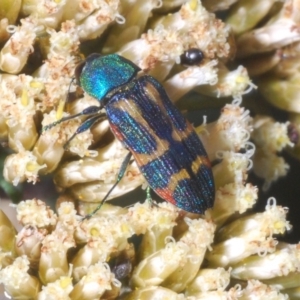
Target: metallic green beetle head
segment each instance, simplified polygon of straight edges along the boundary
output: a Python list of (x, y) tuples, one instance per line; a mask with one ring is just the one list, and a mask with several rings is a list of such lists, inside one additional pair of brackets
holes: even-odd
[(95, 98), (102, 104), (101, 101), (107, 94), (109, 92), (115, 89), (132, 80), (140, 70), (140, 68), (130, 61), (116, 54), (110, 54), (104, 56), (100, 54), (92, 54), (86, 58), (86, 60), (79, 64), (76, 68), (75, 73), (76, 79), (79, 85), (91, 96)]

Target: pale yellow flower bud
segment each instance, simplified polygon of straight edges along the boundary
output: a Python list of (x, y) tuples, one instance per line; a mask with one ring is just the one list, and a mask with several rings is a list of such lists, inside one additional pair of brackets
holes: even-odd
[(226, 225), (219, 230), (216, 236), (218, 241), (225, 241), (230, 239), (230, 237), (237, 236), (248, 235), (252, 235), (251, 231), (258, 231), (262, 235), (268, 237), (277, 234), (283, 234), (292, 228), (288, 221), (287, 222), (286, 217), (288, 210), (280, 206), (276, 206), (276, 201), (272, 198), (270, 198), (266, 207), (266, 210), (262, 213), (256, 213), (256, 214), (238, 218), (238, 219)]
[(70, 236), (67, 231), (57, 230), (48, 235), (45, 237), (42, 243), (41, 254), (38, 271), (40, 280), (45, 284), (56, 281), (58, 279), (62, 276), (67, 276), (69, 271), (69, 264), (67, 258), (67, 253), (69, 249), (75, 246), (75, 243), (72, 235)]
[(213, 246), (213, 250), (207, 253), (206, 257), (210, 266), (221, 266), (225, 267), (243, 261), (253, 254), (272, 252), (274, 252), (277, 243), (272, 236), (275, 234), (282, 234), (291, 227), (285, 219), (287, 211), (283, 207), (276, 206), (276, 202), (274, 199), (270, 198), (266, 207), (266, 211), (263, 213), (259, 213), (238, 219), (221, 228), (216, 235), (216, 239), (217, 243)]
[(178, 209), (173, 205), (169, 203), (165, 202), (161, 203), (157, 205), (153, 206), (147, 202), (141, 203), (137, 203), (133, 206), (128, 209), (128, 220), (133, 227), (134, 231), (137, 235), (141, 234), (145, 234), (146, 231), (151, 229), (156, 223), (162, 228), (168, 228), (173, 226), (175, 220), (178, 215)]
[(188, 226), (188, 229), (183, 235), (178, 243), (182, 242), (183, 243), (188, 246), (187, 260), (185, 261), (184, 265), (179, 265), (164, 281), (162, 285), (173, 290), (173, 291), (180, 292), (184, 290), (189, 282), (194, 279), (203, 261), (206, 252), (210, 245), (213, 241), (214, 236), (215, 226), (212, 222), (208, 220), (198, 219), (190, 220), (192, 219), (184, 218)]
[(227, 286), (229, 285), (230, 281), (230, 272), (222, 268), (219, 268), (215, 269), (200, 269), (193, 281), (189, 283), (185, 291), (186, 295), (189, 296), (193, 296), (193, 294), (201, 292), (204, 292), (216, 290), (220, 290), (224, 291)]
[(181, 242), (176, 243), (174, 240), (170, 241), (166, 246), (166, 247), (154, 253), (139, 263), (137, 267), (135, 268), (131, 278), (131, 284), (135, 287), (139, 287), (154, 286), (160, 285), (175, 271), (186, 263), (188, 259), (189, 247), (185, 244)]
[(288, 130), (289, 122), (283, 123), (275, 122), (275, 120), (269, 117), (265, 116), (257, 115), (253, 120), (253, 132), (251, 133), (251, 137), (254, 141), (257, 147), (263, 148), (268, 152), (273, 152), (282, 151), (286, 147), (290, 146), (292, 148), (293, 144), (290, 140), (288, 134)]
[(259, 177), (263, 178), (265, 182), (263, 186), (263, 190), (267, 190), (271, 183), (281, 177), (286, 175), (289, 168), (283, 157), (277, 156), (277, 153), (288, 147), (293, 147), (293, 142), (291, 142), (289, 135), (289, 122), (283, 123), (275, 122), (272, 118), (258, 115), (254, 119), (254, 130), (251, 135), (257, 148), (253, 159), (254, 167), (253, 167), (255, 174)]
[(65, 9), (63, 19), (65, 20), (69, 20), (74, 19), (77, 24), (87, 17), (102, 4), (101, 1), (96, 1), (84, 2), (80, 0), (75, 0), (71, 2), (67, 1), (65, 5)]
[(270, 279), (264, 280), (263, 281), (265, 284), (275, 286), (275, 287), (281, 289), (279, 290), (284, 290), (283, 293), (290, 293), (286, 291), (288, 290), (287, 289), (293, 290), (291, 289), (299, 289), (300, 275), (300, 273), (298, 269), (297, 271), (293, 272), (294, 271), (289, 272), (287, 275), (281, 276), (277, 276)]
[(254, 151), (250, 146), (249, 142), (250, 134), (252, 130), (252, 119), (249, 114), (250, 112), (239, 106), (231, 104), (227, 104), (221, 111), (221, 115), (217, 121), (209, 124), (206, 124), (204, 129), (202, 130), (203, 126), (199, 126), (196, 130), (200, 135), (201, 139), (205, 146), (207, 152), (211, 160), (217, 159), (219, 151), (232, 151), (237, 152), (244, 148), (247, 149), (246, 156), (251, 157)]
[(0, 210), (0, 247), (1, 251), (6, 251), (8, 252), (13, 250), (13, 246), (15, 239), (15, 235), (18, 233), (9, 219), (1, 209)]
[(247, 210), (252, 208), (256, 202), (258, 198), (258, 188), (249, 183), (245, 185), (240, 183), (231, 183), (219, 188), (216, 192), (215, 202), (211, 214), (212, 218), (219, 228), (232, 216), (237, 212), (241, 214)]
[(173, 223), (170, 222), (168, 227), (167, 224), (163, 224), (164, 225), (160, 226), (161, 224), (156, 224), (147, 230), (143, 237), (142, 241), (139, 247), (139, 253), (138, 251), (139, 260), (143, 260), (144, 259), (150, 255), (165, 247), (165, 240), (167, 237), (172, 235), (173, 228), (176, 224), (175, 222)]
[(299, 256), (300, 250), (299, 245), (289, 245), (282, 249), (278, 250), (273, 253), (262, 256), (254, 255), (255, 256), (250, 256), (244, 259), (232, 266), (233, 267), (231, 275), (235, 278), (246, 280), (253, 278), (260, 280), (269, 279), (280, 276), (285, 276), (292, 272), (299, 272), (300, 268), (300, 263)]
[[(127, 154), (127, 150), (123, 148), (118, 141), (118, 145), (114, 151), (113, 147), (109, 146), (104, 148), (101, 152), (107, 151), (111, 156), (99, 162), (94, 158), (86, 157), (79, 161), (77, 160), (64, 165), (59, 169), (57, 171), (54, 179), (58, 185), (65, 188), (80, 183), (84, 183), (97, 180), (101, 181), (106, 182), (114, 183), (122, 161)], [(113, 150), (116, 154), (114, 156)], [(93, 199), (88, 199), (91, 201)], [(116, 146), (116, 143), (113, 144)]]
[(247, 287), (241, 291), (238, 299), (247, 300), (251, 300), (255, 299), (259, 300), (264, 299), (269, 300), (286, 300), (288, 299), (286, 294), (281, 293), (278, 291), (280, 290), (275, 287), (266, 285), (257, 280), (249, 280), (247, 283)]
[(230, 24), (233, 31), (236, 35), (238, 35), (256, 26), (259, 21), (266, 16), (275, 1), (273, 0), (262, 1), (258, 0), (240, 0), (230, 9), (226, 19), (226, 23)]
[(3, 174), (6, 181), (14, 183), (12, 184), (16, 186), (21, 182), (25, 181), (35, 183), (38, 181), (39, 176), (38, 174), (40, 170), (45, 168), (47, 165), (40, 165), (37, 161), (37, 157), (34, 156), (32, 152), (28, 151), (21, 151), (16, 154), (12, 154), (5, 159)]
[[(108, 38), (105, 43), (103, 49), (105, 53), (113, 53), (117, 51), (125, 44), (140, 37), (140, 36), (144, 30), (147, 23), (152, 14), (152, 10), (160, 7), (163, 1), (157, 0), (151, 0), (149, 1), (138, 1), (130, 3), (130, 1), (126, 4), (131, 7), (126, 7), (126, 11), (122, 10), (122, 14), (124, 18), (124, 24), (116, 24), (110, 29), (110, 33)], [(141, 18), (140, 16), (144, 16)]]
[(83, 277), (81, 279), (74, 287), (70, 294), (71, 300), (88, 300), (99, 299), (104, 294), (105, 290), (111, 290), (111, 285), (114, 285), (120, 287), (121, 283), (115, 279), (113, 274), (110, 271), (109, 266), (105, 263), (100, 262), (96, 264), (91, 266), (87, 270), (87, 274)]
[(29, 262), (26, 256), (20, 256), (22, 257), (17, 257), (13, 263), (0, 271), (0, 283), (4, 284), (6, 292), (14, 299), (34, 299), (37, 295), (41, 287), (41, 285), (37, 277), (28, 274), (29, 266)]
[(49, 2), (48, 2), (44, 0), (37, 2), (33, 12), (32, 11), (32, 15), (38, 19), (39, 23), (40, 24), (44, 25), (46, 27), (56, 28), (59, 24), (61, 21), (65, 6), (66, 0), (53, 1)]
[[(72, 120), (61, 123), (44, 132), (40, 137), (35, 146), (33, 151), (34, 155), (38, 158), (39, 163), (47, 164), (47, 169), (43, 170), (45, 174), (51, 172), (56, 168), (60, 161), (65, 151), (64, 147), (69, 139), (73, 135), (80, 124), (80, 119), (72, 119)], [(88, 153), (88, 147), (90, 146), (92, 139), (92, 135), (88, 130), (83, 133), (76, 135), (74, 139), (67, 145), (70, 152), (76, 153), (82, 157), (83, 156)], [(44, 115), (43, 126), (46, 126), (56, 121), (57, 121), (57, 116), (55, 111), (53, 111), (48, 115)], [(66, 114), (63, 114), (62, 117), (66, 116)]]
[(57, 222), (56, 229), (61, 229), (67, 231), (71, 234), (75, 231), (75, 229), (79, 224), (81, 218), (78, 214), (77, 216), (77, 211), (75, 210), (75, 206), (73, 202), (62, 202), (58, 208), (57, 210), (58, 214), (58, 218)]
[[(127, 214), (127, 209), (123, 207), (112, 205), (111, 205), (106, 202), (102, 206), (100, 210), (96, 213), (96, 215), (103, 216), (110, 216), (114, 215), (116, 216), (123, 215)], [(79, 201), (77, 210), (79, 215), (84, 216), (88, 214), (93, 212), (99, 204), (100, 203), (91, 203)]]
[(280, 59), (279, 62), (274, 68), (271, 73), (275, 75), (280, 78), (297, 76), (300, 64), (299, 57), (300, 46), (300, 42), (295, 42), (283, 48), (278, 49), (276, 52)]
[(223, 152), (219, 153), (219, 157), (223, 160), (212, 168), (214, 177), (215, 184), (215, 188), (217, 189), (226, 185), (227, 184), (234, 183), (239, 185), (244, 183), (247, 178), (248, 174), (248, 170), (252, 167), (252, 162), (246, 154), (237, 153), (231, 152)]
[(88, 243), (94, 241), (102, 240), (102, 241), (112, 245), (117, 250), (123, 250), (127, 245), (127, 239), (134, 234), (133, 226), (130, 223), (130, 221), (126, 215), (112, 215), (110, 216), (96, 216), (89, 219), (83, 220), (81, 224), (77, 227), (75, 232), (74, 237), (77, 243)]
[(115, 252), (115, 254), (129, 247), (127, 239), (133, 235), (134, 233), (132, 226), (128, 221), (128, 217), (125, 215), (97, 216), (83, 221), (80, 226), (77, 227), (74, 235), (77, 243), (80, 244), (87, 243), (75, 256), (72, 262), (74, 266), (74, 272), (73, 270), (74, 279), (77, 281), (85, 275), (86, 275), (88, 267), (99, 261), (104, 262)]
[(14, 126), (10, 126), (9, 121), (5, 123), (8, 124), (8, 133), (9, 145), (15, 152), (21, 151), (24, 149), (28, 149), (28, 150), (32, 148), (36, 141), (38, 136), (37, 130), (33, 119), (31, 119), (27, 121), (25, 126), (21, 123), (18, 124)]
[(204, 94), (210, 96), (219, 98), (222, 97), (227, 97), (231, 96), (237, 101), (241, 101), (243, 95), (249, 93), (251, 90), (257, 88), (251, 81), (249, 77), (248, 72), (246, 68), (242, 66), (238, 66), (236, 70), (230, 71), (225, 65), (221, 65), (219, 62), (218, 67), (218, 73), (216, 74), (217, 82), (212, 83), (209, 85), (200, 86), (196, 89), (200, 94)]
[[(5, 75), (1, 76), (1, 85), (2, 97), (0, 103), (1, 113), (5, 119), (6, 126), (1, 130), (7, 129), (9, 147), (10, 147), (17, 152), (24, 149), (29, 150), (31, 149), (36, 141), (38, 135), (34, 118), (36, 115), (36, 110), (35, 99), (40, 92), (42, 88), (37, 88), (35, 82), (32, 77), (22, 74), (18, 76), (11, 76)], [(41, 87), (42, 83), (40, 83)]]
[(46, 228), (51, 230), (56, 225), (57, 221), (57, 217), (53, 211), (42, 201), (38, 199), (34, 199), (30, 200), (21, 201), (17, 206), (17, 219), (23, 226), (27, 225), (31, 225), (35, 226), (39, 228)]
[(70, 296), (69, 295), (73, 288), (72, 282), (72, 278), (67, 276), (63, 276), (53, 282), (49, 283), (46, 285), (42, 287), (42, 291), (38, 294), (37, 300), (55, 300), (71, 300)]
[(287, 45), (300, 40), (300, 35), (298, 30), (293, 30), (293, 28), (298, 28), (299, 26), (295, 21), (285, 16), (265, 26), (245, 33), (238, 37), (237, 42), (237, 58), (244, 58), (248, 56), (260, 53), (268, 52)]
[(79, 36), (81, 40), (87, 40), (95, 38), (101, 35), (108, 26), (114, 21), (116, 21), (122, 24), (124, 21), (123, 17), (120, 16), (118, 12), (119, 0), (115, 0), (108, 2), (102, 0), (97, 3), (94, 11), (83, 20), (77, 27)]
[(33, 44), (36, 36), (35, 31), (35, 27), (36, 25), (33, 19), (23, 19), (21, 27), (17, 28), (15, 33), (11, 37), (2, 49), (0, 53), (0, 69), (5, 72), (12, 74), (16, 74), (20, 72), (26, 63), (29, 55), (33, 50)]
[[(162, 17), (153, 24), (153, 29), (142, 35), (141, 39), (133, 41), (125, 45), (119, 50), (119, 54), (131, 60), (138, 65), (144, 70), (150, 70), (150, 74), (159, 80), (164, 80), (168, 75), (174, 64), (180, 62), (179, 56), (186, 50), (192, 47), (201, 49), (203, 51), (205, 58), (212, 60), (217, 57), (228, 57), (230, 52), (230, 46), (227, 40), (229, 33), (229, 28), (211, 15), (205, 10), (200, 1), (192, 1), (183, 5), (179, 11), (171, 15)], [(167, 91), (172, 94), (171, 99), (174, 95), (175, 100), (195, 86), (201, 84), (216, 83), (216, 71), (214, 68), (216, 61), (206, 64), (201, 68), (190, 68), (172, 79), (166, 85)], [(176, 89), (172, 88), (176, 86)]]
[(186, 94), (194, 88), (198, 86), (207, 85), (213, 85), (217, 83), (218, 78), (216, 70), (217, 60), (212, 60), (207, 63), (200, 66), (190, 67), (183, 71), (176, 74), (165, 82), (163, 84), (166, 91), (169, 96), (172, 100), (172, 101), (176, 101)]
[[(47, 32), (51, 35), (49, 40), (50, 46), (49, 52), (48, 56), (54, 56), (52, 57), (59, 56), (64, 56), (68, 57), (69, 55), (77, 50), (79, 46), (79, 38), (75, 23), (73, 20), (69, 20), (62, 24), (62, 30), (57, 32), (54, 29), (50, 30), (49, 28)], [(64, 4), (64, 1), (60, 1), (60, 5)]]
[(262, 188), (265, 191), (269, 189), (270, 185), (281, 177), (285, 177), (288, 172), (289, 166), (284, 159), (284, 158), (279, 156), (275, 153), (270, 152), (263, 149), (258, 148), (255, 153), (253, 160), (253, 170), (257, 176), (264, 179), (264, 184)]
[(110, 255), (113, 251), (111, 243), (106, 243), (102, 240), (98, 240), (96, 241), (92, 241), (88, 243), (78, 251), (71, 262), (73, 266), (73, 271), (72, 275), (75, 282), (77, 282), (86, 275), (88, 271), (88, 267), (92, 266), (98, 262), (104, 262), (108, 261)]
[(137, 289), (129, 294), (126, 298), (126, 300), (134, 300), (138, 299), (149, 300), (166, 299), (179, 300), (184, 300), (185, 298), (183, 294), (178, 294), (169, 289), (163, 287), (151, 286), (150, 287), (146, 287)]
[(149, 30), (148, 32), (143, 34), (141, 38), (133, 41), (123, 46), (117, 53), (121, 55), (137, 64), (142, 70), (151, 71), (151, 75), (155, 76), (159, 80), (163, 80), (167, 76), (174, 65), (176, 60), (183, 51), (183, 47), (180, 43), (178, 33), (169, 31), (160, 27), (153, 30)]
[(219, 243), (213, 246), (213, 250), (211, 252), (207, 253), (206, 257), (209, 262), (209, 267), (217, 267), (219, 266), (226, 267), (244, 259), (244, 258), (249, 256), (255, 253), (266, 252), (270, 252), (274, 251), (277, 243), (274, 239), (270, 238), (266, 239), (257, 235), (256, 236), (252, 236), (252, 238), (237, 237), (233, 237), (229, 240)]
[(37, 269), (39, 261), (41, 254), (41, 250), (42, 242), (45, 237), (49, 232), (45, 229), (39, 229), (35, 226), (31, 225), (27, 225), (21, 229), (16, 238), (15, 245), (15, 251), (18, 256), (26, 255), (30, 263), (31, 268)]
[(189, 226), (188, 229), (177, 244), (173, 238), (166, 239), (166, 243), (169, 239), (169, 241), (164, 248), (154, 253), (146, 258), (138, 264), (134, 271), (131, 279), (132, 283), (135, 287), (142, 287), (154, 285), (162, 285), (178, 292), (182, 291), (186, 286), (196, 275), (203, 260), (207, 248), (212, 241), (215, 227), (212, 223), (202, 219), (192, 220), (186, 218), (185, 220)]

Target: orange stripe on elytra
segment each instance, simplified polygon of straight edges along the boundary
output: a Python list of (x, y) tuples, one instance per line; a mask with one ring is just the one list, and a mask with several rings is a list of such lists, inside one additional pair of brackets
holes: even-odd
[[(120, 110), (124, 110), (129, 115), (138, 123), (142, 126), (147, 129), (148, 133), (153, 137), (156, 143), (157, 147), (153, 154), (145, 154), (137, 153), (132, 152), (135, 158), (138, 165), (143, 166), (166, 153), (169, 149), (170, 145), (168, 141), (164, 139), (160, 139), (156, 134), (150, 127), (146, 120), (142, 116), (138, 108), (135, 104), (133, 100), (123, 98), (125, 99), (119, 99), (119, 101), (114, 104), (114, 107)], [(115, 132), (119, 131), (115, 129), (114, 133)], [(119, 139), (119, 136), (116, 137)]]
[(173, 128), (172, 134), (172, 138), (176, 141), (182, 141), (189, 136), (189, 135), (194, 133), (194, 129), (192, 125), (186, 120), (186, 122), (187, 126), (185, 130), (180, 130), (180, 131), (174, 127), (174, 125), (172, 126)]
[(176, 205), (176, 201), (173, 197), (173, 191), (171, 191), (167, 188), (163, 189), (156, 189), (155, 192), (161, 197), (165, 200), (175, 205)]
[(121, 134), (118, 128), (118, 127), (111, 123), (110, 124), (110, 128), (114, 134), (117, 139), (122, 142), (124, 139), (123, 135)]
[[(145, 92), (147, 95), (149, 100), (150, 100), (158, 105), (163, 114), (167, 116), (168, 112), (162, 102), (157, 100), (161, 98), (156, 88), (152, 84), (148, 82), (145, 87)], [(180, 142), (190, 135), (190, 134), (194, 132), (194, 129), (192, 125), (186, 120), (186, 129), (184, 130), (179, 130), (173, 125), (172, 137), (174, 141), (176, 141)]]
[[(173, 203), (173, 199), (175, 201), (173, 197), (174, 192), (180, 181), (185, 179), (189, 179), (191, 178), (189, 174), (186, 169), (183, 169), (178, 172), (170, 176), (170, 177), (167, 188), (156, 190), (157, 193), (162, 197), (164, 197), (159, 193), (164, 193), (164, 195), (169, 198), (168, 199), (166, 198), (169, 202)], [(207, 166), (211, 164), (206, 156), (197, 156), (197, 157), (192, 163), (192, 170), (194, 174), (197, 174), (200, 169), (203, 165)]]
[(205, 167), (210, 168), (210, 162), (207, 156), (199, 156), (199, 154), (193, 162), (192, 161), (192, 166), (191, 166), (193, 173), (197, 174), (202, 166), (207, 166)]

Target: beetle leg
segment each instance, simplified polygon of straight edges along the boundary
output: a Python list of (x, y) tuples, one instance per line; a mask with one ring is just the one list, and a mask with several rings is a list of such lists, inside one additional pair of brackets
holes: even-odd
[(158, 207), (158, 205), (156, 201), (152, 199), (151, 192), (151, 187), (148, 185), (146, 189), (146, 200), (149, 204), (150, 205), (152, 206), (150, 207)]
[(132, 154), (133, 153), (129, 152), (128, 153), (122, 163), (116, 181), (111, 188), (107, 193), (95, 210), (89, 214), (86, 215), (82, 220), (91, 218), (102, 206), (105, 202), (110, 194), (121, 180), (122, 179), (124, 175), (131, 158)]
[(69, 144), (75, 137), (77, 135), (87, 130), (92, 127), (95, 123), (99, 122), (106, 118), (106, 114), (102, 113), (104, 114), (95, 115), (97, 116), (92, 116), (87, 119), (79, 126), (75, 132), (67, 141), (64, 145), (64, 149), (68, 149), (67, 148)]

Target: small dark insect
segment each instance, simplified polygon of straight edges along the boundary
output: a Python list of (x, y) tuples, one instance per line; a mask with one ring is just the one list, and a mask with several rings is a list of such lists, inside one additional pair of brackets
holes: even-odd
[(200, 64), (203, 59), (204, 59), (204, 55), (202, 51), (199, 49), (195, 48), (191, 48), (186, 51), (180, 56), (181, 64), (191, 66)]
[(124, 261), (120, 262), (112, 268), (112, 273), (114, 273), (116, 278), (119, 280), (126, 279), (124, 278), (128, 277), (132, 270), (132, 265), (130, 260), (128, 259), (126, 260), (122, 260)]

